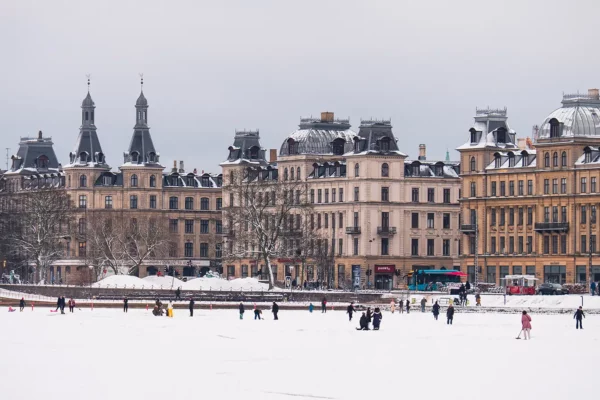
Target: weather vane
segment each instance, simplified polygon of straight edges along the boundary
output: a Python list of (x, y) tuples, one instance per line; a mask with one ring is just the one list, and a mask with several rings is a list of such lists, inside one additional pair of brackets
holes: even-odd
[(89, 93), (90, 86), (91, 74), (86, 74), (87, 79), (88, 93)]
[(143, 83), (144, 85), (143, 77), (143, 73), (139, 73), (139, 74), (141, 81), (141, 87), (143, 91)]

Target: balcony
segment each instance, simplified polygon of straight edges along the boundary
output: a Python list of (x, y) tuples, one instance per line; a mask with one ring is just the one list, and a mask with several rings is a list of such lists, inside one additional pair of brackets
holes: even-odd
[(396, 234), (396, 227), (382, 226), (384, 227), (378, 227), (377, 229), (377, 233), (380, 235), (392, 235)]
[(355, 235), (357, 234), (361, 234), (361, 228), (359, 227), (346, 227), (346, 234), (351, 234)]
[(544, 223), (535, 223), (535, 227), (534, 230), (539, 233), (564, 233), (568, 232), (569, 228), (569, 222), (546, 222)]
[(464, 225), (464, 224), (460, 226), (460, 231), (465, 234), (475, 234), (477, 230), (477, 226), (474, 224)]

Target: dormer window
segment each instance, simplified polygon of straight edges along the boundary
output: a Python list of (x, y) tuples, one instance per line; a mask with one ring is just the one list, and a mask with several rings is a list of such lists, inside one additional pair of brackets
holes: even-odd
[(443, 164), (436, 164), (435, 169), (435, 175), (441, 177), (443, 176)]
[(505, 128), (499, 128), (496, 133), (496, 139), (497, 143), (501, 144), (505, 144), (506, 142), (507, 137), (507, 132)]
[(104, 160), (105, 158), (103, 153), (97, 153), (97, 162), (100, 163), (104, 163)]
[(416, 162), (415, 161), (412, 165), (412, 176), (420, 176), (420, 163)]
[(380, 151), (389, 151), (390, 149), (390, 139), (386, 137), (383, 137), (379, 142)]
[(502, 164), (502, 159), (500, 154), (496, 154), (495, 157), (495, 168), (500, 168)]
[(171, 179), (171, 186), (178, 186), (178, 176), (172, 176)]
[(259, 147), (257, 146), (252, 146), (249, 150), (249, 158), (252, 159), (258, 159), (259, 153)]
[(186, 179), (186, 186), (190, 187), (194, 187), (195, 185), (195, 181), (194, 176), (187, 176)]
[(45, 155), (42, 155), (38, 157), (37, 162), (37, 168), (43, 169), (47, 169), (48, 168), (49, 160)]
[(297, 155), (298, 153), (298, 141), (297, 143), (294, 139), (290, 138), (287, 142), (288, 150), (288, 155)]
[(528, 153), (524, 152), (522, 154), (522, 166), (524, 167), (529, 165), (529, 157)]
[(344, 147), (345, 143), (344, 139), (338, 138), (333, 141), (332, 146), (332, 151), (334, 155), (343, 155), (344, 153)]
[(555, 118), (554, 118), (549, 121), (550, 127), (550, 137), (552, 138), (556, 138), (560, 137), (560, 125), (559, 121)]
[(201, 181), (202, 187), (210, 187), (210, 184), (209, 177), (205, 176), (201, 178)]
[(152, 163), (155, 162), (156, 154), (154, 152), (150, 152), (148, 155), (148, 161)]
[(86, 152), (81, 152), (79, 156), (81, 164), (82, 163), (87, 163), (88, 161), (88, 153)]
[(111, 186), (112, 184), (112, 176), (108, 175), (105, 175), (103, 178), (103, 185), (106, 186)]
[(135, 152), (131, 153), (131, 161), (134, 163), (138, 163), (139, 155), (139, 153), (138, 152)]
[(592, 159), (592, 154), (591, 149), (587, 148), (583, 150), (585, 151), (584, 163), (590, 163)]
[(356, 153), (360, 152), (360, 141), (358, 140), (356, 140), (354, 144), (354, 150)]
[(470, 140), (471, 144), (477, 144), (479, 141), (480, 135), (479, 137), (479, 132), (477, 131), (473, 128), (471, 128), (470, 131)]
[(512, 152), (508, 154), (509, 160), (509, 167), (514, 167), (515, 163), (515, 158), (513, 153)]

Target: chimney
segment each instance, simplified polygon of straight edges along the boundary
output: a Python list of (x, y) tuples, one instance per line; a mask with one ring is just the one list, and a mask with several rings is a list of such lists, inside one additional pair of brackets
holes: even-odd
[(600, 94), (599, 89), (588, 89), (588, 96), (596, 100), (599, 100), (600, 98)]
[(179, 169), (179, 173), (183, 173), (185, 172), (184, 167), (184, 161), (179, 161), (179, 165), (180, 165)]
[(41, 129), (38, 133), (38, 139), (42, 139), (42, 132)]
[(424, 144), (420, 144), (419, 147), (419, 153), (418, 160), (426, 160), (426, 145)]
[(527, 147), (526, 138), (517, 138), (517, 146), (520, 150), (524, 150), (528, 148)]
[(269, 157), (269, 162), (271, 163), (275, 163), (277, 160), (277, 150), (275, 149), (270, 149), (269, 152), (270, 156)]
[(177, 171), (177, 160), (174, 160), (173, 164), (172, 173), (176, 173)]
[(334, 120), (334, 113), (332, 112), (321, 112), (321, 121), (324, 122), (333, 122)]
[(197, 175), (197, 170), (195, 167), (193, 170), (193, 174), (196, 175)]

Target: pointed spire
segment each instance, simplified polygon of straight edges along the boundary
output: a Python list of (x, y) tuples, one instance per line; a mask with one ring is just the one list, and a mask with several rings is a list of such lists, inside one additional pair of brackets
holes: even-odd
[(450, 161), (450, 156), (449, 151), (447, 148), (445, 161)]
[(136, 102), (136, 107), (147, 107), (148, 103), (144, 95), (143, 90), (143, 86), (144, 82), (143, 77), (143, 73), (140, 73), (140, 83), (141, 87), (140, 94)]

